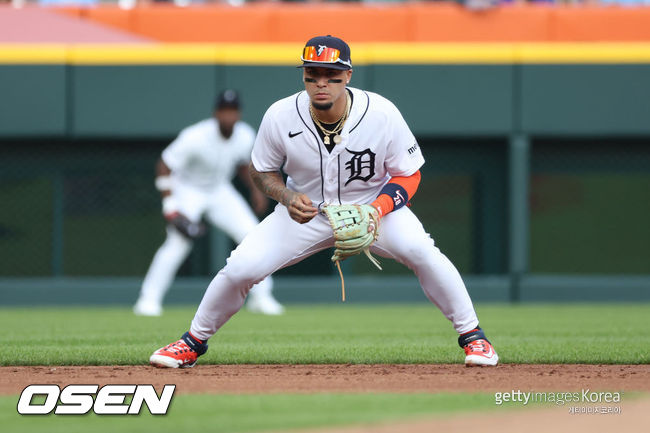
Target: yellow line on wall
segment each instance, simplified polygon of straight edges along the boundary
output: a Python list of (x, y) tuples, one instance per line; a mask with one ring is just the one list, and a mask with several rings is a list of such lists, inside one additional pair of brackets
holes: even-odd
[(650, 63), (650, 43), (558, 43), (556, 44), (520, 44), (516, 49), (517, 63), (611, 63)]
[(497, 63), (510, 64), (515, 60), (515, 44), (479, 43), (413, 43), (409, 44), (395, 43), (363, 44), (351, 45), (353, 63), (362, 64), (441, 64), (464, 63)]
[[(517, 64), (556, 63), (563, 64), (600, 63), (607, 64), (630, 63), (650, 63), (650, 43), (358, 43), (351, 45), (353, 65), (383, 64)], [(151, 65), (184, 64), (265, 65), (298, 65), (302, 44), (225, 44), (4, 44), (0, 44), (0, 64), (58, 64), (81, 65)]]
[(213, 45), (190, 44), (145, 44), (129, 45), (95, 44), (90, 45), (82, 44), (69, 46), (67, 62), (73, 65), (101, 65), (105, 64), (114, 65), (155, 64), (213, 64), (218, 63), (217, 51)]
[(59, 64), (67, 62), (67, 53), (69, 47), (65, 45), (51, 44), (0, 44), (0, 64)]

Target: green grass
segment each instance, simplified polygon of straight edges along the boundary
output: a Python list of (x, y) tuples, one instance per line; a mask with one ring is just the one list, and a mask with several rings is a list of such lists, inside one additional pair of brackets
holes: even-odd
[(19, 432), (74, 432), (78, 431), (98, 433), (133, 432), (226, 432), (285, 431), (289, 429), (385, 422), (408, 418), (428, 417), (462, 411), (470, 407), (475, 410), (495, 409), (494, 394), (461, 394), (442, 393), (438, 394), (318, 394), (304, 395), (286, 394), (264, 395), (175, 395), (167, 416), (151, 416), (145, 408), (140, 416), (99, 416), (92, 414), (80, 416), (21, 416), (16, 412), (17, 397), (0, 397), (0, 422), (4, 431)]
[[(210, 341), (210, 351), (200, 359), (202, 363), (461, 363), (464, 355), (456, 342), (456, 334), (449, 323), (434, 306), (428, 304), (372, 305), (341, 304), (329, 306), (289, 306), (287, 314), (280, 317), (260, 316), (241, 311)], [(169, 307), (162, 318), (134, 317), (128, 308), (79, 308), (49, 308), (0, 309), (0, 326), (3, 331), (0, 365), (86, 365), (145, 364), (153, 350), (179, 337), (189, 326), (196, 307)], [(650, 315), (650, 304), (544, 305), (531, 304), (518, 306), (489, 304), (476, 307), (482, 324), (504, 363), (650, 363), (650, 337), (640, 331)]]
[[(352, 303), (326, 306), (289, 305), (287, 314), (280, 317), (260, 316), (241, 311), (210, 341), (211, 348), (200, 363), (462, 363), (463, 354), (456, 344), (456, 335), (449, 323), (434, 306), (426, 304), (400, 305), (356, 305)], [(0, 423), (6, 431), (35, 432), (164, 432), (197, 431), (232, 433), (273, 431), (410, 420), (467, 411), (502, 410), (506, 406), (495, 406), (494, 393), (380, 394), (317, 394), (227, 395), (176, 395), (167, 416), (152, 416), (147, 413), (137, 416), (19, 416), (16, 411), (18, 396), (0, 396)], [(177, 337), (187, 329), (195, 310), (193, 306), (168, 308), (162, 318), (135, 318), (128, 308), (44, 308), (0, 309), (0, 325), (3, 331), (0, 365), (144, 364), (153, 350)], [(650, 355), (645, 349), (650, 341), (640, 330), (650, 312), (650, 304), (582, 305), (503, 305), (489, 304), (476, 307), (483, 324), (504, 362), (650, 363)]]

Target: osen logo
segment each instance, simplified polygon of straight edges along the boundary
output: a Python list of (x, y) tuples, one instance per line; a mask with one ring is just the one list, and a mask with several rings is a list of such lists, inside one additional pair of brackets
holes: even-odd
[[(86, 414), (92, 409), (94, 413), (102, 415), (139, 415), (143, 404), (147, 406), (150, 413), (154, 415), (166, 415), (177, 385), (165, 385), (159, 398), (153, 385), (104, 385), (100, 390), (99, 385), (69, 385), (61, 389), (56, 385), (29, 385), (22, 391), (17, 407), (18, 414), (27, 415), (39, 415), (50, 414), (53, 410), (55, 415), (77, 415)], [(41, 403), (35, 403), (35, 396), (45, 397), (45, 401)], [(132, 396), (130, 403), (125, 402), (127, 396)]]

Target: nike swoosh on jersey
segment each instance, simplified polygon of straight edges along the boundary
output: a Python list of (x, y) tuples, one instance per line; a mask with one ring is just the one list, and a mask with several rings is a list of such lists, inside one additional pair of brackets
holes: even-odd
[(303, 133), (303, 131), (300, 131), (296, 133), (292, 133), (290, 130), (288, 134), (289, 138), (292, 138)]

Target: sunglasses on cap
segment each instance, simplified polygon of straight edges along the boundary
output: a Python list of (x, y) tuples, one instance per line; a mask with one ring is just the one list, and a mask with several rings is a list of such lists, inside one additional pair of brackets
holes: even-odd
[(304, 47), (301, 59), (304, 62), (336, 63), (338, 62), (351, 68), (351, 61), (345, 61), (340, 58), (340, 50), (320, 45), (319, 47), (309, 46)]

